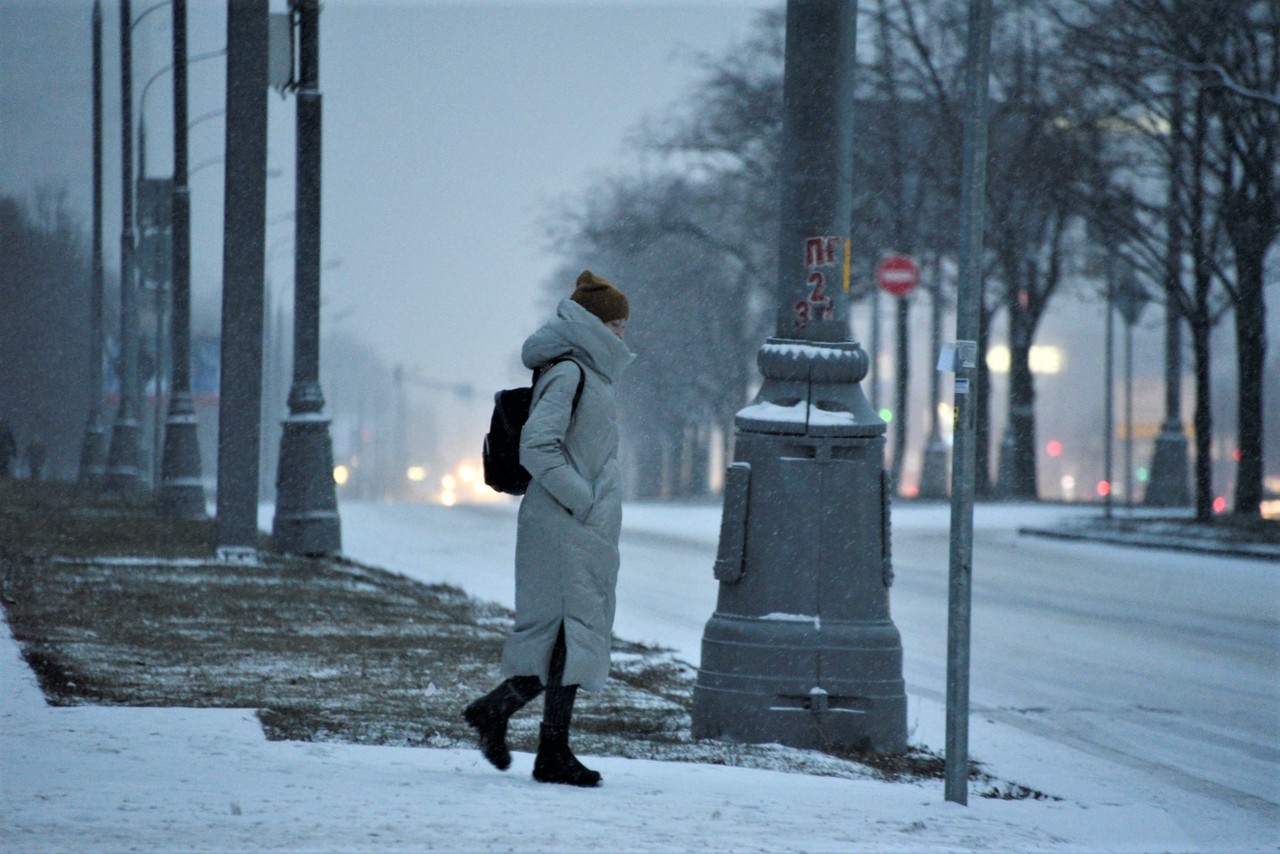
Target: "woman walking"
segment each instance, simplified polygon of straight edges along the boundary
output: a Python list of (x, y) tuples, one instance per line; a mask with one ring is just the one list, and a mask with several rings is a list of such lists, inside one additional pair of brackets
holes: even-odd
[(580, 764), (567, 743), (577, 689), (601, 690), (608, 674), (619, 557), (621, 499), (614, 383), (634, 357), (622, 340), (630, 309), (626, 296), (605, 279), (584, 270), (571, 297), (560, 302), (555, 317), (526, 339), (522, 353), (523, 364), (536, 372), (531, 410), (521, 434), (520, 461), (532, 478), (519, 510), (516, 552), (516, 614), (513, 632), (504, 645), (502, 666), (506, 681), (464, 709), (464, 718), (476, 730), (484, 757), (502, 771), (512, 763), (506, 739), (508, 718), (545, 690), (544, 713), (533, 774), (537, 781), (589, 787), (599, 785), (602, 776)]

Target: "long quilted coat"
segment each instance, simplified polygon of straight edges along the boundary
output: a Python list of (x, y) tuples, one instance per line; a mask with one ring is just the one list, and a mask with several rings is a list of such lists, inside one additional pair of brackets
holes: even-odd
[[(550, 654), (562, 622), (565, 630), (566, 659), (563, 683), (592, 691), (602, 689), (608, 673), (618, 571), (621, 501), (614, 383), (634, 357), (623, 342), (605, 324), (574, 301), (561, 300), (555, 317), (528, 338), (521, 355), (525, 366), (536, 370), (559, 358), (573, 358), (544, 371), (535, 386), (530, 415), (522, 431), (520, 461), (533, 477), (519, 510), (516, 555), (515, 629), (505, 644), (502, 662), (505, 675), (536, 675), (547, 683)], [(580, 375), (586, 375), (581, 396), (575, 410), (573, 401)]]

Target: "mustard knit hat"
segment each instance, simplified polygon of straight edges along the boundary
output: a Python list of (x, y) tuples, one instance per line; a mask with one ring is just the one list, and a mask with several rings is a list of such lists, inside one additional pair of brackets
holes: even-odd
[(629, 304), (626, 295), (605, 279), (585, 269), (578, 277), (575, 290), (570, 298), (597, 317), (605, 324), (617, 320), (629, 319)]

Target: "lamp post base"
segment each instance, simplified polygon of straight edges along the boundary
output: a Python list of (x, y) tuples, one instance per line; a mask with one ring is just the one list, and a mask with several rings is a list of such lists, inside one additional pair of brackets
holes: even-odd
[(1149, 507), (1185, 507), (1193, 504), (1189, 484), (1188, 443), (1180, 422), (1176, 420), (1166, 420), (1156, 441), (1150, 472), (1150, 478), (1146, 486), (1143, 504)]
[(140, 430), (137, 420), (130, 417), (121, 417), (113, 424), (110, 445), (103, 482), (105, 491), (120, 494), (137, 494), (143, 491), (144, 484), (138, 463), (139, 452)]
[(198, 420), (189, 394), (175, 393), (172, 398), (166, 423), (164, 443), (162, 453), (161, 480), (158, 499), (160, 513), (165, 516), (186, 519), (205, 519), (207, 514), (197, 434)]
[(867, 355), (855, 342), (821, 343), (768, 340), (757, 358), (765, 381), (756, 400), (737, 414), (735, 460), (729, 469), (715, 575), (721, 581), (716, 610), (705, 627), (692, 715), (694, 737), (778, 743), (799, 747), (897, 752), (906, 747), (906, 707), (900, 634), (889, 617), (888, 591), (893, 577), (890, 549), (888, 479), (883, 467), (884, 423), (870, 408), (859, 385), (867, 369)]
[(333, 475), (333, 458), (328, 419), (318, 414), (294, 414), (284, 420), (277, 479), (276, 511), (273, 522), (274, 549), (286, 553), (313, 556), (333, 555), (341, 552), (341, 533)]
[[(746, 617), (717, 613), (707, 624), (702, 643), (702, 664), (694, 692), (693, 737), (752, 743), (776, 742), (797, 748), (892, 753), (906, 749), (907, 704), (902, 676), (902, 648), (899, 632), (892, 622), (844, 622)], [(719, 670), (721, 664), (756, 662), (750, 669)]]

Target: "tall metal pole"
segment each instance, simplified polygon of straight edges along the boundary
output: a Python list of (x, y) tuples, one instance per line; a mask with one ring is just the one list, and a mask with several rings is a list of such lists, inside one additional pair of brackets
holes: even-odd
[(121, 26), (122, 154), (122, 196), (120, 353), (119, 370), (120, 398), (118, 412), (112, 428), (112, 434), (105, 475), (106, 489), (118, 493), (139, 492), (143, 486), (139, 471), (138, 376), (138, 327), (137, 284), (134, 263), (135, 235), (133, 217), (133, 183), (131, 5), (130, 0), (121, 0), (120, 15)]
[(879, 413), (880, 409), (880, 387), (881, 377), (880, 370), (881, 340), (881, 309), (882, 295), (879, 286), (872, 288), (871, 303), (871, 350), (869, 364), (869, 379), (867, 383), (870, 393), (870, 404), (873, 410)]
[(298, 18), (299, 67), (296, 124), (295, 286), (294, 371), (288, 402), (290, 415), (284, 420), (277, 477), (277, 496), (273, 530), (275, 549), (289, 553), (313, 555), (334, 554), (341, 550), (340, 526), (333, 475), (333, 459), (329, 420), (323, 415), (324, 399), (319, 380), (321, 213), (321, 97), (319, 89), (319, 0), (293, 0), (291, 6)]
[(1190, 504), (1188, 445), (1181, 417), (1182, 342), (1181, 337), (1182, 315), (1178, 301), (1171, 296), (1181, 290), (1184, 237), (1182, 223), (1181, 179), (1184, 155), (1184, 69), (1175, 64), (1170, 83), (1169, 179), (1167, 186), (1165, 268), (1165, 392), (1165, 415), (1160, 433), (1156, 440), (1144, 501), (1149, 506), (1185, 506)]
[(103, 486), (104, 470), (104, 432), (101, 415), (103, 391), (103, 323), (104, 291), (102, 227), (103, 182), (102, 151), (102, 16), (100, 0), (95, 0), (92, 15), (92, 109), (93, 113), (92, 146), (93, 193), (92, 204), (92, 235), (89, 376), (90, 402), (80, 460), (79, 481), (96, 488)]
[(1124, 476), (1125, 504), (1126, 508), (1133, 508), (1133, 464), (1132, 460), (1133, 444), (1133, 324), (1125, 317), (1125, 415)]
[(172, 277), (173, 283), (171, 329), (172, 385), (165, 427), (159, 495), (159, 509), (164, 515), (181, 518), (204, 518), (206, 513), (198, 435), (198, 422), (191, 393), (190, 348), (190, 203), (188, 149), (187, 0), (173, 0), (174, 138), (174, 179), (172, 201)]
[(955, 385), (955, 428), (952, 463), (951, 538), (949, 585), (945, 759), (945, 797), (949, 801), (967, 805), (968, 787), (968, 764), (970, 625), (972, 582), (973, 510), (975, 483), (975, 417), (978, 397), (978, 346), (981, 317), (981, 284), (984, 235), (987, 140), (987, 100), (990, 63), (991, 0), (969, 0), (960, 239), (957, 317), (957, 355)]
[(867, 375), (868, 353), (850, 337), (844, 281), (849, 269), (854, 123), (854, 82), (857, 4), (848, 0), (788, 0), (786, 22), (777, 330), (756, 357), (764, 381), (756, 398), (735, 417), (735, 460), (728, 469), (715, 574), (720, 581), (716, 610), (706, 624), (691, 724), (695, 737), (893, 752), (906, 748), (906, 712), (901, 637), (889, 614), (889, 589), (892, 583), (888, 478), (884, 468), (884, 424), (869, 404), (860, 385)]
[(223, 287), (221, 338), (222, 342), (217, 485), (217, 552), (226, 559), (252, 558), (257, 553), (257, 518), (262, 366), (266, 191), (269, 0), (229, 0), (227, 19), (227, 67)]
[(1116, 289), (1114, 253), (1109, 247), (1106, 262), (1106, 315), (1105, 319), (1104, 396), (1104, 515), (1107, 520), (1111, 520), (1113, 513), (1113, 446), (1114, 424), (1114, 321)]

